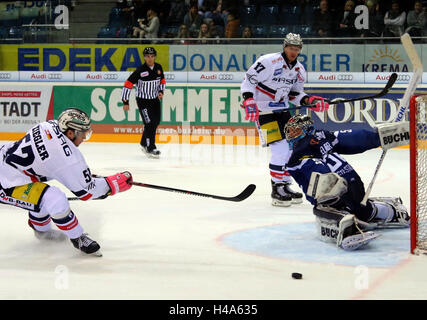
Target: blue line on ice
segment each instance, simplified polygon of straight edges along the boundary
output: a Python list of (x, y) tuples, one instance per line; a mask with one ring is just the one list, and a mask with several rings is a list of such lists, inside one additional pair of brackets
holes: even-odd
[(316, 263), (323, 263), (327, 264), (332, 263), (342, 265), (355, 266), (364, 265), (370, 267), (388, 267), (395, 266), (408, 257), (410, 248), (409, 234), (409, 228), (403, 229), (389, 229), (375, 230), (382, 235), (362, 249), (348, 252), (338, 248), (332, 243), (328, 243), (322, 242), (316, 238), (316, 228), (314, 223), (297, 223), (295, 224), (284, 224), (260, 227), (236, 232), (227, 235), (222, 238), (222, 242), (228, 246), (236, 250), (263, 256)]

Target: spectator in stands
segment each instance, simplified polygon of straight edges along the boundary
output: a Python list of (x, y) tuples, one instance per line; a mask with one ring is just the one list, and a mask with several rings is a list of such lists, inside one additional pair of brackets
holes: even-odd
[(384, 28), (383, 37), (399, 37), (403, 34), (405, 21), (406, 21), (406, 11), (401, 10), (399, 2), (396, 0), (392, 0), (391, 10), (387, 11), (384, 17)]
[(245, 26), (242, 32), (242, 38), (253, 38), (253, 34), (252, 29), (250, 26), (246, 26), (246, 28)]
[(355, 19), (356, 17), (354, 11), (355, 5), (354, 1), (350, 0), (347, 0), (344, 5), (344, 9), (340, 15), (339, 15), (337, 28), (336, 31), (336, 35), (340, 37), (351, 37), (356, 35), (357, 34), (355, 26)]
[(321, 0), (320, 3), (320, 9), (315, 11), (314, 13), (313, 22), (313, 28), (316, 35), (320, 37), (328, 37), (332, 36), (332, 23), (334, 19), (332, 14), (329, 10), (328, 4), (328, 0)]
[(177, 42), (176, 43), (183, 44), (187, 44), (190, 42), (187, 40), (186, 39), (190, 38), (190, 34), (187, 25), (183, 24), (179, 27), (178, 32), (176, 38), (180, 40), (175, 41)]
[(253, 39), (254, 38), (252, 28), (249, 26), (245, 26), (242, 30), (241, 36), (240, 37), (244, 39), (238, 42), (244, 44), (252, 44), (253, 42), (252, 38)]
[(379, 37), (382, 35), (384, 26), (384, 16), (380, 8), (380, 4), (378, 3), (374, 0), (370, 0), (366, 1), (366, 3), (367, 8), (368, 6), (369, 14), (369, 29), (365, 30), (362, 30), (361, 37)]
[(160, 27), (160, 22), (155, 8), (153, 7), (147, 11), (147, 20), (148, 20), (147, 24), (145, 19), (138, 19), (139, 27), (134, 27), (133, 37), (144, 38), (158, 38), (158, 35)]
[(190, 34), (191, 37), (197, 37), (198, 31), (203, 21), (203, 17), (199, 14), (197, 5), (193, 4), (190, 9), (187, 13), (184, 18), (184, 24), (188, 27)]
[(198, 39), (202, 39), (204, 40), (199, 40), (198, 43), (203, 44), (209, 43), (208, 42), (207, 38), (211, 38), (211, 37), (208, 24), (204, 23), (202, 23), (200, 27), (199, 33), (198, 35)]
[(223, 32), (223, 27), (214, 23), (216, 22), (213, 20), (209, 20), (208, 22), (209, 30), (211, 38), (221, 38), (223, 35), (222, 30)]
[(240, 20), (236, 15), (234, 12), (230, 11), (227, 16), (227, 23), (225, 27), (225, 38), (235, 38), (239, 37)]
[(422, 1), (417, 0), (419, 1), (415, 1), (414, 6), (414, 10), (412, 10), (408, 12), (407, 21), (407, 29), (404, 31), (408, 33), (412, 36), (421, 36), (425, 35), (427, 21), (426, 12), (424, 12), (422, 2)]
[(187, 10), (185, 0), (172, 0), (170, 4), (170, 8), (169, 15), (167, 19), (167, 23), (171, 25), (176, 25), (182, 23)]

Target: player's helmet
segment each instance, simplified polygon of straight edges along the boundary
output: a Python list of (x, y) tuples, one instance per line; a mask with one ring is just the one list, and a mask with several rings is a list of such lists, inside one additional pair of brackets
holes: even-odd
[(152, 47), (146, 47), (143, 51), (143, 55), (145, 55), (152, 54), (156, 56), (157, 54), (156, 50)]
[(70, 108), (65, 110), (59, 115), (58, 120), (58, 124), (60, 129), (63, 133), (70, 129), (78, 131), (85, 132), (91, 130), (91, 121), (89, 116), (83, 111), (79, 109), (75, 108)]
[(285, 36), (285, 38), (283, 44), (284, 47), (290, 45), (299, 46), (301, 49), (303, 45), (303, 42), (299, 34), (289, 33)]
[(313, 121), (306, 115), (299, 114), (290, 118), (285, 126), (284, 131), (286, 140), (288, 141), (291, 147), (293, 147), (294, 143), (314, 131)]

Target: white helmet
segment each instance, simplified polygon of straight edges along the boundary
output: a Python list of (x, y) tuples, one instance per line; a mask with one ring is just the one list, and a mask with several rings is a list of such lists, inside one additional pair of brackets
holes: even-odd
[(288, 45), (292, 45), (301, 47), (302, 49), (303, 43), (303, 42), (299, 34), (289, 33), (288, 33), (285, 38), (283, 44), (284, 47)]
[(91, 129), (91, 121), (89, 116), (83, 111), (79, 109), (75, 108), (70, 108), (65, 110), (59, 115), (58, 120), (58, 124), (60, 129), (63, 133), (70, 129), (84, 132)]

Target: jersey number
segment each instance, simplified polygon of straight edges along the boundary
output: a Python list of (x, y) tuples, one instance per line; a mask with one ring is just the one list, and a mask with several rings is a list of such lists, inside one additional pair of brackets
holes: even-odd
[(14, 168), (18, 168), (15, 166), (18, 165), (22, 167), (28, 167), (32, 165), (35, 159), (34, 153), (32, 149), (31, 145), (23, 146), (21, 149), (22, 156), (14, 154), (14, 153), (19, 147), (22, 143), (24, 139), (26, 141), (24, 142), (29, 142), (31, 138), (29, 134), (28, 133), (25, 137), (15, 143), (6, 153), (6, 157), (5, 162), (14, 167)]
[(259, 62), (258, 62), (256, 66), (254, 68), (257, 73), (259, 73), (265, 69), (265, 66)]
[(327, 164), (331, 171), (332, 172), (336, 172), (342, 165), (345, 160), (337, 154), (335, 153), (334, 155), (330, 154), (328, 155), (327, 160)]

